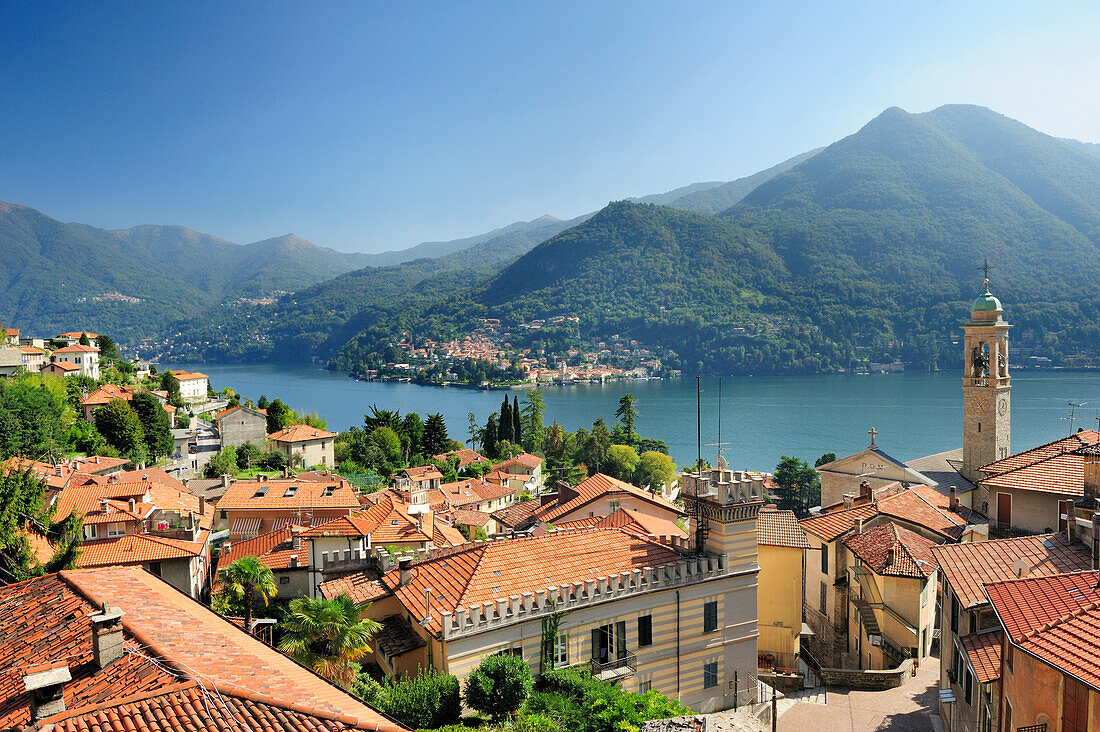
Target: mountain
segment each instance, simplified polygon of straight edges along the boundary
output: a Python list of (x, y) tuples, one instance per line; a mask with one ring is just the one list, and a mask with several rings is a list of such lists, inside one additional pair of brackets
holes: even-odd
[[(822, 147), (793, 157), (772, 167), (748, 176), (725, 183), (715, 184), (697, 184), (705, 187), (690, 186), (684, 189), (677, 189), (685, 193), (669, 200), (656, 200), (662, 197), (647, 197), (655, 200), (639, 199), (639, 201), (667, 205), (674, 208), (708, 214), (716, 214), (737, 203), (756, 187), (779, 174), (788, 170), (818, 153)], [(686, 190), (692, 188), (696, 190)]]
[(1100, 157), (1100, 143), (1096, 143), (1086, 142), (1070, 138), (1059, 138), (1061, 141), (1086, 153), (1096, 157)]
[(1100, 159), (987, 109), (954, 105), (917, 115), (889, 108), (857, 132), (768, 179), (717, 217), (621, 201), (541, 244), (493, 276), (448, 293), (433, 292), (403, 296), (400, 312), (372, 307), (354, 318), (364, 329), (340, 350), (333, 363), (346, 369), (382, 358), (400, 333), (417, 340), (454, 337), (472, 329), (478, 318), (500, 318), (504, 327), (556, 315), (578, 316), (577, 338), (590, 342), (617, 336), (664, 349), (666, 364), (720, 373), (797, 372), (846, 368), (856, 361), (900, 357), (919, 366), (955, 365), (959, 350), (950, 340), (981, 284), (976, 268), (986, 256), (994, 265), (994, 291), (1007, 305), (1018, 347), (1067, 359), (1079, 353), (1097, 355), (1100, 333)]
[(487, 241), (501, 238), (510, 234), (524, 234), (533, 230), (542, 230), (561, 221), (551, 215), (547, 214), (530, 221), (520, 221), (476, 236), (440, 242), (425, 242), (403, 250), (393, 250), (367, 255), (366, 266), (377, 267), (390, 266), (421, 259), (436, 258), (455, 252), (464, 250)]
[(122, 343), (165, 333), (174, 321), (198, 314), (218, 301), (268, 296), (310, 285), (363, 265), (363, 255), (341, 253), (312, 244), (291, 234), (242, 246), (178, 226), (147, 226), (111, 231), (75, 223), (63, 223), (29, 207), (0, 202), (0, 322), (46, 335), (73, 328), (113, 333)]

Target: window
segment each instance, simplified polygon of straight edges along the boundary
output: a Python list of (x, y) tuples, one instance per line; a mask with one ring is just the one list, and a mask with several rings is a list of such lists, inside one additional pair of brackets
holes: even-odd
[(959, 603), (956, 597), (953, 595), (951, 599), (951, 631), (956, 634), (958, 634), (959, 628), (959, 620), (960, 610)]
[(1013, 646), (1007, 637), (1007, 633), (1004, 641), (1005, 645), (1003, 657), (1005, 666), (1008, 668), (1009, 672), (1013, 672), (1013, 650), (1014, 650)]
[(717, 601), (708, 601), (704, 603), (703, 633), (715, 632), (718, 628), (718, 605)]
[(973, 690), (974, 677), (973, 673), (968, 666), (965, 671), (965, 676), (964, 697), (967, 705), (971, 705), (973, 700), (972, 694)]
[(1061, 723), (1061, 731), (1066, 732), (1087, 732), (1089, 719), (1088, 709), (1089, 691), (1082, 683), (1068, 676), (1063, 676), (1063, 699)]
[(609, 511), (613, 513), (620, 509), (620, 501), (616, 500), (609, 500)]
[(554, 641), (553, 657), (555, 667), (564, 667), (569, 664), (568, 655), (568, 639), (566, 634), (560, 632)]
[(522, 647), (515, 647), (511, 648), (503, 649), (495, 654), (494, 655), (522, 657)]
[(638, 617), (638, 646), (648, 646), (652, 644), (652, 615), (646, 615)]
[(284, 585), (289, 584), (290, 580), (290, 576), (281, 576), (279, 579), (279, 584)]
[(821, 573), (827, 576), (829, 573), (829, 565), (828, 544), (822, 544), (820, 553), (821, 555)]
[(823, 581), (820, 585), (819, 604), (821, 613), (827, 615), (827, 603), (828, 599), (827, 594), (827, 585)]
[(87, 539), (97, 539), (97, 528), (95, 524), (85, 526), (86, 536)]
[(125, 535), (125, 526), (122, 524), (109, 524), (107, 529), (107, 533), (108, 537), (116, 537)]
[(158, 577), (162, 577), (162, 569), (161, 562), (151, 562), (148, 564), (148, 568), (151, 573)]
[(715, 660), (714, 662), (705, 663), (703, 667), (703, 688), (711, 688), (717, 686), (718, 682), (718, 664)]
[(652, 686), (652, 679), (647, 679), (645, 680), (640, 680), (638, 686), (638, 693), (643, 694), (651, 690)]

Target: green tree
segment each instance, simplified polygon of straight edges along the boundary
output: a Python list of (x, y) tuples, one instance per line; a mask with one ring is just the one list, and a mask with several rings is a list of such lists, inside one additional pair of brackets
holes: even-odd
[(214, 455), (203, 468), (203, 474), (205, 478), (212, 479), (221, 477), (223, 475), (232, 475), (236, 473), (238, 469), (238, 460), (237, 453), (234, 447), (230, 446), (225, 446)]
[(837, 460), (836, 454), (832, 452), (824, 454), (815, 461), (814, 467), (816, 468), (829, 463)]
[(161, 376), (160, 381), (160, 389), (167, 392), (168, 396), (167, 400), (169, 404), (181, 408), (185, 407), (182, 399), (179, 380), (171, 372), (166, 370)]
[(497, 457), (497, 443), (499, 439), (499, 416), (495, 413), (491, 413), (488, 418), (483, 433), (482, 442), (484, 455), (494, 461)]
[(141, 392), (134, 395), (131, 401), (131, 406), (141, 422), (144, 441), (151, 458), (155, 460), (172, 452), (173, 446), (170, 418), (160, 401), (152, 394), (148, 392)]
[(267, 427), (268, 434), (279, 431), (292, 424), (295, 416), (293, 411), (278, 398), (274, 398), (268, 405), (266, 409)]
[(79, 345), (86, 346), (90, 346), (91, 342), (87, 334), (88, 333), (82, 333), (78, 341)]
[(392, 429), (396, 432), (399, 432), (401, 427), (401, 420), (399, 412), (394, 410), (380, 409), (373, 403), (370, 407), (371, 413), (364, 416), (364, 427), (367, 432), (371, 432), (378, 427), (388, 427)]
[(108, 443), (122, 455), (132, 460), (145, 451), (145, 436), (140, 418), (128, 402), (120, 398), (113, 398), (105, 405), (97, 408), (94, 412), (96, 427)]
[(370, 639), (382, 627), (378, 622), (362, 616), (371, 603), (358, 604), (349, 595), (342, 593), (333, 598), (297, 598), (290, 602), (289, 611), (282, 624), (284, 635), (279, 643), (279, 649), (325, 678), (347, 689), (351, 688), (358, 675), (357, 661), (371, 654)]
[(498, 424), (497, 440), (502, 441), (515, 442), (514, 438), (513, 421), (511, 413), (511, 405), (506, 395), (500, 409)]
[(487, 714), (495, 721), (501, 721), (513, 715), (519, 709), (530, 694), (533, 687), (533, 679), (529, 667), (522, 657), (509, 655), (493, 655), (484, 659), (467, 677), (464, 692), (464, 700), (467, 706)]
[(257, 402), (257, 409), (266, 409), (269, 403), (268, 399), (265, 395), (261, 395)]
[(262, 451), (256, 446), (250, 442), (246, 442), (236, 448), (236, 464), (238, 469), (243, 470), (250, 469), (253, 465), (257, 465), (261, 463), (264, 456)]
[(402, 449), (401, 440), (397, 432), (389, 426), (380, 426), (371, 431), (368, 437), (368, 446), (376, 449), (377, 455), (373, 457), (368, 454), (368, 465), (377, 469), (378, 465), (373, 465), (372, 461), (379, 464), (384, 463), (395, 466), (400, 462)]
[(634, 395), (630, 393), (626, 393), (619, 400), (619, 406), (615, 413), (616, 417), (624, 427), (629, 444), (633, 445), (637, 438), (634, 428), (639, 415), (636, 408), (636, 399)]
[[(408, 412), (401, 423), (400, 435), (405, 453), (404, 462), (408, 462), (413, 455), (419, 455), (423, 453), (422, 443), (425, 429), (425, 425), (417, 412)], [(434, 453), (426, 453), (430, 455)]]
[(121, 353), (115, 341), (109, 336), (105, 334), (101, 334), (96, 339), (96, 345), (100, 350), (100, 355), (101, 359), (116, 361), (121, 359)]
[(676, 466), (672, 458), (666, 454), (654, 451), (646, 451), (640, 457), (636, 476), (637, 484), (655, 493), (671, 482), (676, 477)]
[(271, 569), (262, 564), (256, 556), (245, 556), (234, 561), (221, 572), (221, 592), (233, 600), (243, 603), (244, 626), (247, 632), (251, 632), (250, 626), (253, 615), (253, 604), (257, 594), (262, 598), (266, 607), (271, 598), (277, 594), (278, 588)]
[(512, 442), (522, 446), (523, 440), (522, 417), (518, 402), (518, 396), (514, 396), (510, 414), (512, 419)]
[(585, 697), (586, 712), (581, 732), (622, 732), (626, 730), (639, 730), (646, 721), (682, 716), (692, 712), (689, 708), (652, 690), (642, 693), (627, 692), (612, 684), (603, 684), (592, 689)]
[(775, 469), (773, 477), (780, 494), (776, 502), (780, 509), (792, 510), (800, 518), (807, 516), (809, 507), (817, 504), (820, 500), (820, 475), (806, 461), (790, 456), (782, 456)]
[(634, 480), (635, 474), (640, 462), (640, 458), (634, 448), (628, 445), (613, 444), (608, 449), (604, 468), (604, 472), (618, 479), (630, 482)]
[(420, 670), (417, 675), (400, 679), (388, 677), (383, 684), (379, 684), (365, 674), (361, 674), (351, 693), (377, 708), (410, 729), (435, 729), (458, 723), (461, 716), (460, 682), (452, 675), (446, 675), (430, 669)]
[(439, 413), (429, 414), (425, 426), (423, 440), (424, 455), (438, 455), (447, 452), (450, 442), (444, 417)]
[[(56, 504), (48, 505), (45, 498), (49, 486), (30, 470), (0, 469), (0, 584), (7, 584), (75, 566), (82, 534), (82, 518), (74, 513), (56, 521)], [(47, 540), (53, 548), (52, 556), (42, 563), (31, 544), (31, 535)]]
[(67, 400), (65, 381), (76, 377), (63, 380), (37, 374), (26, 373), (14, 377), (0, 378), (0, 459), (16, 455), (46, 457), (59, 455), (64, 447), (69, 428), (74, 423), (74, 413)]
[(522, 414), (523, 419), (522, 426), (523, 445), (528, 452), (536, 452), (542, 450), (545, 433), (543, 422), (543, 417), (545, 409), (545, 401), (542, 391), (536, 387), (528, 392), (525, 398), (525, 403)]

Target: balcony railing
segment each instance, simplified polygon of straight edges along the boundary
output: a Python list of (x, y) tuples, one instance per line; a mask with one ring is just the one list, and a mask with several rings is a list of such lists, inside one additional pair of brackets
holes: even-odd
[(1045, 722), (1032, 725), (1019, 727), (1017, 728), (1017, 732), (1047, 732), (1047, 725)]
[(634, 675), (637, 670), (637, 663), (636, 654), (627, 652), (623, 657), (602, 662), (596, 658), (591, 659), (591, 670), (592, 676), (604, 681), (612, 681)]

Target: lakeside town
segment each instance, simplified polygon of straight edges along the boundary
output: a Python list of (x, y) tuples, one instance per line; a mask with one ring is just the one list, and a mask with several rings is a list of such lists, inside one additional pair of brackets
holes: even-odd
[[(637, 403), (628, 393), (614, 415), (574, 432), (543, 422), (540, 389), (508, 398), (461, 442), (441, 417), (372, 406), (361, 427), (335, 434), (317, 414), (295, 412), (276, 398), (253, 402), (202, 374), (125, 360), (109, 335), (75, 330), (44, 339), (10, 328), (0, 332), (0, 497), (20, 509), (0, 534), (0, 627), (12, 643), (4, 656), (10, 690), (0, 708), (4, 728), (30, 728), (110, 712), (128, 718), (218, 695), (258, 719), (288, 708), (304, 725), (329, 720), (360, 729), (441, 729), (512, 722), (528, 730), (676, 729), (675, 718), (745, 730), (800, 729), (823, 723), (863, 729), (888, 716), (899, 729), (1007, 730), (1075, 714), (1086, 720), (1100, 691), (1096, 570), (1100, 567), (1100, 433), (1085, 428), (1046, 445), (1011, 446), (1010, 324), (987, 283), (962, 325), (962, 448), (901, 462), (869, 424), (867, 449), (848, 456), (824, 455), (814, 465), (789, 457), (776, 466), (731, 466), (721, 457), (677, 468), (661, 442), (635, 432)], [(410, 345), (410, 359), (432, 355), (494, 357), (489, 341)]]

